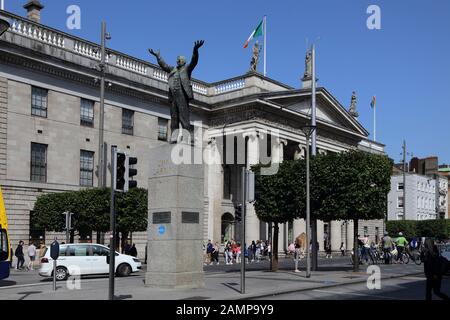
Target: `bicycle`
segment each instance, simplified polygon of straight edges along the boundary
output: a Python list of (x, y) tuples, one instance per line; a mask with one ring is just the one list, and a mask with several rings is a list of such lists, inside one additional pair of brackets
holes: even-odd
[(410, 259), (409, 260), (409, 256), (407, 252), (406, 251), (406, 247), (405, 250), (401, 252), (399, 259), (398, 257), (397, 261), (401, 261), (401, 263), (406, 264), (408, 264)]
[(411, 260), (413, 260), (416, 265), (420, 265), (422, 264), (421, 253), (420, 249), (416, 249), (411, 252), (408, 247), (407, 253)]

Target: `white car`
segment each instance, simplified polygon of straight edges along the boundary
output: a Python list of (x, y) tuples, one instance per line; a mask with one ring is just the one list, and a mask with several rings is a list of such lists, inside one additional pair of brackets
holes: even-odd
[[(56, 262), (56, 277), (58, 281), (65, 280), (71, 275), (84, 275), (109, 274), (109, 265), (107, 262), (107, 256), (109, 256), (110, 248), (99, 244), (65, 244), (60, 246), (60, 252), (59, 257)], [(134, 272), (137, 272), (142, 269), (140, 260), (134, 257), (116, 252), (115, 259), (115, 269), (116, 275), (123, 276), (127, 276)], [(44, 277), (53, 277), (53, 260), (50, 256), (50, 249), (47, 248), (41, 260), (41, 267), (38, 273)]]

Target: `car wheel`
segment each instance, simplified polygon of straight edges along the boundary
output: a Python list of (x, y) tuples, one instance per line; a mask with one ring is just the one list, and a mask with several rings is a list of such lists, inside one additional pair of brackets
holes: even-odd
[(118, 272), (119, 276), (124, 277), (129, 276), (131, 274), (132, 270), (130, 265), (126, 264), (120, 264), (118, 268)]
[(56, 270), (56, 280), (59, 281), (63, 281), (67, 279), (68, 275), (67, 269), (63, 267), (57, 267)]

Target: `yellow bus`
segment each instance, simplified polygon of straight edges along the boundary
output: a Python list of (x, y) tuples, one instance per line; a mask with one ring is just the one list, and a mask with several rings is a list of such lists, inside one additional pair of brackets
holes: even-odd
[(0, 280), (4, 279), (9, 277), (10, 267), (10, 259), (13, 259), (10, 255), (10, 247), (8, 235), (8, 223), (7, 216), (4, 204), (2, 192), (0, 187)]

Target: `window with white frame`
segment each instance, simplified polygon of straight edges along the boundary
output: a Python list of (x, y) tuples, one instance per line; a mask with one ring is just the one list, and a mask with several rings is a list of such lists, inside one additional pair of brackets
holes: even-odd
[(404, 189), (404, 185), (403, 182), (399, 182), (397, 185), (397, 191), (400, 191)]
[(93, 180), (94, 158), (94, 152), (82, 150), (80, 152), (80, 186), (91, 187), (93, 186)]

